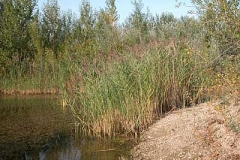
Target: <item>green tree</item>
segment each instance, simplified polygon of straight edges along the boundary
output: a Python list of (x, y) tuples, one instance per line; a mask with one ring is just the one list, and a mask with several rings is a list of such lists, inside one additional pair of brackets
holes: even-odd
[(58, 1), (56, 0), (47, 0), (47, 2), (48, 3), (44, 4), (43, 13), (41, 20), (41, 31), (42, 39), (44, 43), (44, 45), (43, 45), (45, 49), (47, 48), (51, 50), (54, 54), (57, 59), (59, 52), (60, 37), (61, 27), (60, 6), (59, 8)]
[(172, 13), (161, 13), (163, 14), (159, 15), (158, 14), (155, 16), (153, 22), (154, 20), (154, 30), (157, 38), (160, 39), (165, 39), (174, 38), (172, 37), (174, 33), (173, 33), (176, 29), (176, 24), (177, 20)]
[(34, 18), (36, 4), (36, 0), (0, 0), (0, 12), (1, 16), (0, 21), (0, 30), (1, 28), (0, 37), (0, 47), (1, 57), (0, 61), (4, 61), (8, 62), (4, 64), (6, 73), (10, 71), (10, 69), (15, 70), (12, 68), (19, 69), (23, 72), (27, 71), (29, 67), (29, 64), (34, 57), (35, 49), (33, 46), (31, 37), (29, 31), (29, 26)]
[(80, 17), (78, 21), (76, 22), (75, 27), (75, 38), (77, 42), (76, 45), (78, 46), (77, 49), (78, 55), (82, 56), (86, 56), (89, 58), (93, 58), (95, 55), (95, 51), (94, 47), (95, 47), (94, 43), (94, 39), (95, 35), (94, 30), (95, 21), (96, 21), (94, 13), (91, 5), (89, 1), (87, 0), (82, 0), (80, 6)]
[(98, 48), (102, 53), (111, 52), (111, 50), (118, 50), (119, 44), (119, 36), (117, 22), (119, 18), (119, 15), (118, 15), (115, 3), (115, 0), (106, 0), (105, 5), (106, 3), (106, 7), (98, 12), (97, 13), (97, 20), (95, 28), (96, 37), (97, 45), (98, 43)]
[(239, 46), (240, 34), (240, 9), (239, 0), (192, 0), (192, 2), (196, 5), (202, 24), (206, 29), (206, 40), (209, 41), (213, 38), (217, 40), (219, 43), (220, 54), (238, 54), (240, 50)]
[(69, 10), (63, 14), (61, 20), (61, 25), (62, 31), (60, 37), (61, 41), (64, 42), (66, 40), (71, 39), (72, 33), (73, 33), (74, 23), (75, 20), (74, 19), (73, 14), (71, 10)]
[(133, 33), (130, 33), (131, 37), (133, 36), (137, 39), (135, 40), (137, 43), (144, 42), (146, 39), (147, 41), (148, 31), (149, 33), (148, 22), (149, 14), (145, 14), (142, 10), (144, 7), (144, 6), (141, 0), (138, 1), (134, 0), (132, 3), (134, 7), (134, 10), (128, 18), (126, 22), (125, 27)]
[(76, 20), (74, 16), (74, 15), (71, 10), (66, 11), (68, 12), (63, 13), (61, 20), (61, 27), (60, 42), (61, 40), (60, 50), (62, 53), (62, 54), (66, 55), (66, 54), (75, 52), (74, 49), (74, 26)]
[(93, 39), (95, 18), (94, 15), (92, 7), (89, 1), (87, 0), (83, 0), (80, 7), (80, 19), (79, 23), (82, 33), (83, 37), (83, 41), (85, 42), (89, 40)]
[(38, 11), (35, 16), (32, 22), (30, 23), (29, 28), (30, 35), (32, 39), (33, 44), (37, 50), (35, 58), (39, 57), (37, 56), (43, 54), (43, 45), (40, 33), (40, 28), (39, 15), (39, 11)]
[(116, 25), (117, 20), (119, 19), (119, 14), (118, 16), (117, 9), (115, 4), (115, 0), (106, 0), (105, 5), (106, 3), (106, 7), (104, 11), (104, 20), (106, 24), (112, 26), (112, 27)]

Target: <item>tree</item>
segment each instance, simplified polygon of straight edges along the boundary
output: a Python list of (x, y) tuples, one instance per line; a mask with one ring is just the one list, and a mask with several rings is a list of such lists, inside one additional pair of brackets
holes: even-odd
[(66, 11), (68, 12), (63, 13), (61, 20), (61, 33), (59, 38), (60, 38), (61, 43), (60, 48), (61, 51), (64, 55), (75, 52), (74, 51), (74, 25), (76, 20), (75, 19), (74, 15), (71, 10)]
[(159, 15), (158, 14), (155, 16), (153, 22), (154, 20), (154, 30), (156, 35), (159, 40), (159, 38), (163, 39), (167, 39), (172, 38), (175, 36), (173, 35), (175, 30), (176, 30), (176, 24), (177, 20), (172, 13), (161, 13), (163, 14)]
[(35, 16), (32, 22), (30, 23), (29, 28), (30, 35), (32, 39), (33, 44), (35, 47), (37, 51), (36, 54), (35, 58), (38, 58), (40, 54), (41, 55), (43, 52), (43, 45), (40, 33), (40, 28), (39, 15), (39, 11), (38, 11)]
[(138, 1), (134, 0), (132, 3), (134, 7), (134, 11), (133, 12), (128, 19), (127, 23), (126, 21), (126, 25), (127, 29), (129, 26), (130, 28), (134, 33), (135, 31), (136, 37), (136, 42), (142, 42), (147, 39), (148, 31), (148, 14), (143, 13), (142, 9), (143, 9), (144, 6), (141, 0)]
[(192, 2), (196, 5), (202, 24), (206, 29), (206, 39), (208, 42), (212, 38), (216, 39), (217, 40), (219, 44), (220, 54), (238, 54), (240, 50), (239, 46), (240, 38), (240, 9), (239, 0), (192, 0)]
[(42, 39), (44, 43), (44, 48), (47, 48), (52, 50), (56, 58), (58, 57), (59, 51), (60, 38), (61, 26), (60, 7), (59, 8), (58, 1), (56, 0), (47, 0), (47, 2), (44, 6), (43, 11), (43, 15), (41, 21), (41, 31)]
[(4, 2), (0, 1), (0, 12), (1, 18), (3, 16), (4, 6), (3, 7), (3, 3)]
[(29, 31), (29, 25), (34, 18), (36, 4), (36, 0), (0, 0), (0, 12), (1, 16), (0, 21), (0, 30), (1, 28), (0, 37), (0, 41), (1, 51), (3, 55), (3, 59), (8, 61), (9, 68), (13, 67), (18, 68), (19, 66), (22, 71), (26, 71), (29, 66), (29, 62), (34, 58), (35, 47), (34, 49)]
[(74, 36), (76, 48), (78, 55), (85, 57), (86, 55), (89, 59), (90, 58), (94, 57), (95, 53), (94, 49), (95, 45), (93, 44), (95, 35), (94, 30), (95, 21), (96, 21), (92, 7), (90, 4), (91, 3), (87, 0), (82, 0), (80, 6), (80, 15), (79, 19), (75, 22), (74, 29)]
[(119, 35), (117, 26), (117, 22), (119, 18), (119, 15), (118, 15), (115, 3), (115, 0), (106, 0), (105, 5), (106, 3), (106, 7), (98, 12), (97, 13), (97, 20), (95, 28), (96, 38), (97, 43), (100, 51), (105, 52), (105, 53), (110, 51), (112, 50), (116, 50), (119, 44)]
[(63, 14), (61, 20), (61, 27), (62, 25), (61, 29), (62, 31), (60, 37), (61, 41), (63, 42), (71, 38), (73, 32), (74, 24), (74, 20), (73, 13), (69, 10)]
[(104, 11), (104, 20), (106, 24), (112, 26), (112, 27), (116, 25), (117, 20), (119, 19), (119, 14), (118, 16), (117, 9), (115, 4), (115, 0), (106, 0), (105, 5), (106, 3), (106, 7)]
[(94, 31), (94, 27), (95, 19), (92, 8), (89, 1), (85, 0), (83, 0), (81, 5), (80, 8), (80, 19), (79, 23), (83, 36), (83, 41), (85, 42), (89, 40), (92, 40), (94, 35), (93, 36)]

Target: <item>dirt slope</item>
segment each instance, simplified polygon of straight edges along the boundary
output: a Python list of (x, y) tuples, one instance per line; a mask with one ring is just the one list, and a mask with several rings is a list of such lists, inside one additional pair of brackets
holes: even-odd
[(240, 104), (236, 102), (210, 102), (201, 104), (191, 108), (175, 111), (160, 120), (143, 133), (141, 137), (141, 141), (131, 152), (134, 160), (156, 160), (189, 159), (199, 159), (210, 160), (214, 159), (221, 160), (235, 160), (233, 159), (240, 160), (240, 110)]

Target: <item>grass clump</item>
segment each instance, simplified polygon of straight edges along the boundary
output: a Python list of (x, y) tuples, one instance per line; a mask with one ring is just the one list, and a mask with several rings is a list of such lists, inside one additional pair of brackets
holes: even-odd
[(205, 69), (207, 69), (207, 64), (203, 65), (200, 61), (201, 57), (196, 54), (192, 54), (184, 50), (176, 48), (170, 50), (164, 49), (158, 49), (153, 47), (145, 50), (141, 53), (135, 54), (131, 53), (127, 53), (121, 56), (118, 60), (114, 60), (109, 63), (101, 63), (89, 65), (87, 69), (82, 69), (78, 74), (79, 80), (75, 86), (74, 93), (72, 96), (70, 105), (73, 112), (83, 126), (82, 127), (85, 132), (96, 135), (113, 136), (117, 133), (122, 133), (131, 134), (139, 132), (153, 122), (155, 117), (174, 108), (180, 108), (201, 101), (202, 92), (208, 83), (209, 78)]

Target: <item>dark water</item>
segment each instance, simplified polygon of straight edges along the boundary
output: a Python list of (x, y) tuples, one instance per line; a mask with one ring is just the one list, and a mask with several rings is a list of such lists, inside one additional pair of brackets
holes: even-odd
[(57, 98), (52, 96), (13, 96), (9, 97), (0, 97), (0, 159), (7, 160), (23, 159), (24, 160), (66, 160), (89, 160), (93, 159), (106, 160), (113, 160), (123, 158), (130, 159), (130, 150), (133, 145), (122, 138), (117, 138), (114, 140), (97, 140), (93, 138), (87, 138), (80, 135), (76, 135), (75, 121), (70, 112), (66, 109), (64, 110), (58, 105)]

